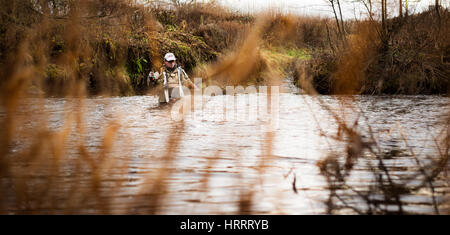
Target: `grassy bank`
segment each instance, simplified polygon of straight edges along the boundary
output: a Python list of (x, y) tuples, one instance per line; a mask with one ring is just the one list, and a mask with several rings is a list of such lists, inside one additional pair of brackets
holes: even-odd
[(15, 73), (20, 73), (26, 68), (28, 72), (26, 82), (32, 93), (62, 95), (70, 93), (74, 84), (83, 83), (91, 94), (133, 95), (146, 93), (153, 86), (145, 81), (149, 71), (158, 69), (162, 64), (163, 54), (174, 51), (180, 64), (191, 74), (208, 80), (208, 84), (255, 84), (267, 82), (277, 76), (288, 76), (292, 73), (299, 87), (307, 80), (320, 94), (444, 94), (448, 91), (450, 74), (449, 55), (449, 9), (440, 9), (439, 16), (432, 10), (415, 15), (387, 20), (386, 31), (382, 30), (380, 22), (373, 20), (345, 22), (346, 31), (344, 36), (333, 20), (282, 14), (274, 11), (259, 15), (250, 15), (232, 11), (213, 2), (184, 4), (153, 2), (144, 5), (134, 4), (130, 1), (2, 1), (0, 24), (0, 61), (2, 84)]
[[(232, 84), (254, 84), (266, 82), (276, 76), (285, 76), (293, 59), (310, 59), (311, 48), (325, 46), (325, 26), (330, 23), (325, 19), (287, 15), (275, 11), (259, 15), (250, 15), (232, 11), (214, 3), (195, 3), (178, 5), (169, 3), (164, 4), (151, 2), (145, 5), (134, 4), (129, 1), (96, 1), (2, 1), (0, 28), (0, 65), (3, 78), (9, 78), (15, 73), (19, 74), (26, 68), (30, 73), (25, 81), (28, 90), (32, 93), (61, 96), (72, 93), (74, 84), (83, 83), (89, 94), (122, 95), (143, 94), (152, 88), (152, 84), (148, 84), (146, 80), (149, 71), (159, 69), (162, 65), (162, 58), (165, 53), (172, 52), (176, 54), (179, 63), (192, 75), (203, 77), (211, 83), (223, 85)], [(222, 73), (224, 67), (235, 72)], [(6, 85), (6, 79), (1, 82)]]
[[(310, 81), (318, 92), (324, 94), (447, 94), (450, 87), (449, 79), (450, 75), (450, 44), (448, 38), (450, 34), (449, 28), (450, 16), (448, 9), (439, 8), (439, 17), (434, 8), (421, 13), (404, 17), (393, 18), (386, 21), (386, 27), (384, 31), (380, 22), (372, 20), (346, 22), (347, 32), (343, 37), (331, 37), (328, 44), (324, 47), (316, 47), (311, 60), (308, 64), (299, 66), (295, 77), (299, 85), (305, 80)], [(339, 35), (338, 31), (333, 34)]]
[(162, 64), (162, 58), (168, 51), (176, 53), (179, 62), (189, 71), (199, 64), (214, 60), (220, 52), (229, 47), (237, 38), (251, 20), (248, 16), (233, 13), (216, 5), (210, 4), (197, 4), (184, 7), (182, 11), (172, 5), (136, 5), (129, 1), (1, 1), (2, 8), (0, 22), (0, 65), (2, 73), (2, 84), (6, 84), (6, 79), (26, 68), (31, 71), (26, 81), (33, 91), (53, 95), (69, 94), (72, 86), (79, 82), (84, 83), (90, 94), (102, 94), (125, 95), (139, 93), (148, 88), (145, 80), (149, 70), (157, 70)]

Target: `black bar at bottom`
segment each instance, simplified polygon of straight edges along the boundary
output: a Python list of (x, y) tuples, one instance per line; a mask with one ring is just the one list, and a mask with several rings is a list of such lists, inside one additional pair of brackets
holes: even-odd
[(433, 231), (445, 227), (448, 216), (305, 216), (277, 215), (259, 216), (223, 215), (217, 216), (213, 215), (183, 216), (179, 215), (159, 216), (28, 216), (0, 216), (0, 224), (5, 231), (13, 231), (17, 234), (24, 232), (42, 232), (46, 233), (53, 232), (60, 234), (70, 233), (79, 234), (98, 232), (102, 234), (109, 231), (121, 234), (152, 234), (191, 233), (195, 234), (204, 233), (218, 233), (222, 234), (241, 233), (254, 233), (299, 234), (321, 233), (325, 232), (354, 233), (367, 233), (383, 235), (387, 232), (399, 232), (403, 234), (424, 229), (428, 234)]

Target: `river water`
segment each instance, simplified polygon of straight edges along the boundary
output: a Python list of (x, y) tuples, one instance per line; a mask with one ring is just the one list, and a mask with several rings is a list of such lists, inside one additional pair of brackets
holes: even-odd
[[(387, 160), (387, 164), (393, 167), (393, 175), (411, 174), (416, 164), (409, 153), (413, 151), (425, 163), (426, 159), (438, 156), (438, 149), (434, 140), (442, 130), (448, 110), (449, 98), (437, 96), (322, 96), (318, 97), (300, 94), (293, 90), (279, 94), (278, 122), (276, 128), (266, 120), (220, 120), (220, 109), (224, 96), (209, 96), (204, 102), (203, 117), (184, 120), (184, 126), (170, 118), (170, 107), (158, 107), (157, 98), (153, 96), (115, 97), (97, 97), (83, 100), (83, 117), (86, 124), (84, 138), (88, 151), (94, 152), (101, 148), (106, 124), (115, 120), (120, 126), (111, 153), (121, 166), (126, 166), (126, 170), (113, 176), (126, 182), (119, 186), (104, 184), (104, 187), (118, 187), (111, 196), (113, 203), (111, 213), (136, 213), (138, 209), (130, 211), (130, 207), (140, 208), (135, 199), (161, 167), (171, 133), (178, 133), (180, 140), (174, 149), (173, 158), (167, 166), (168, 173), (164, 181), (165, 189), (163, 198), (159, 205), (158, 214), (229, 214), (238, 213), (242, 192), (251, 192), (251, 212), (257, 214), (326, 214), (325, 202), (329, 193), (326, 180), (320, 173), (317, 162), (332, 154), (339, 156), (345, 154), (345, 144), (328, 137), (337, 133), (337, 124), (330, 111), (334, 112), (350, 124), (359, 119), (358, 129), (366, 139), (369, 135), (368, 123), (383, 152), (400, 153)], [(35, 120), (42, 120), (41, 115), (45, 114), (46, 124), (50, 130), (59, 130), (65, 126), (67, 114), (74, 112), (74, 99), (49, 98), (37, 101), (33, 99), (27, 102), (43, 102), (43, 105), (27, 105), (32, 108), (22, 114), (35, 117), (22, 129), (38, 128)], [(405, 209), (413, 213), (433, 213), (430, 191), (425, 189), (410, 195), (404, 195)], [(355, 170), (354, 183), (366, 188), (374, 183), (372, 173), (361, 163)], [(445, 199), (440, 195), (449, 190), (444, 181), (436, 184), (436, 197), (439, 202)], [(71, 139), (65, 148), (68, 155), (77, 156), (76, 139)], [(15, 141), (15, 148), (12, 152), (19, 151), (27, 146), (26, 137)], [(255, 107), (240, 104), (235, 113), (244, 112)], [(67, 173), (66, 180), (70, 181), (71, 174)], [(86, 213), (98, 213), (87, 209)]]

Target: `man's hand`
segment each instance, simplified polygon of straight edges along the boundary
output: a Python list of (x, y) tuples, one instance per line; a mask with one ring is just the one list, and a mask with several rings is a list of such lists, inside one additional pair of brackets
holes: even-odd
[(148, 76), (148, 80), (150, 80), (150, 81), (155, 83), (157, 80), (159, 76), (158, 72), (155, 72), (155, 73), (152, 71), (151, 71)]

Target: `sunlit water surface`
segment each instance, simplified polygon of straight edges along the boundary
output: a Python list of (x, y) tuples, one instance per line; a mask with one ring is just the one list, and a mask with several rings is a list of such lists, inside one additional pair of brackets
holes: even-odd
[[(433, 138), (437, 137), (443, 126), (442, 122), (448, 112), (449, 98), (434, 96), (403, 96), (389, 97), (366, 96), (344, 97), (330, 96), (312, 97), (291, 91), (280, 94), (278, 126), (273, 131), (272, 139), (267, 133), (271, 126), (267, 120), (220, 120), (218, 109), (224, 97), (219, 95), (204, 100), (203, 118), (187, 119), (183, 128), (169, 117), (170, 107), (158, 107), (156, 96), (147, 96), (83, 99), (85, 129), (85, 142), (91, 152), (97, 151), (102, 141), (106, 124), (114, 120), (118, 121), (120, 128), (111, 155), (123, 162), (128, 170), (114, 176), (127, 182), (116, 192), (113, 208), (113, 213), (129, 213), (127, 207), (145, 186), (144, 182), (157, 171), (166, 152), (168, 139), (171, 132), (178, 128), (182, 138), (175, 152), (175, 160), (169, 165), (170, 173), (166, 182), (167, 188), (159, 214), (200, 214), (237, 213), (241, 192), (248, 190), (253, 191), (251, 210), (257, 214), (320, 214), (326, 211), (323, 201), (327, 199), (326, 181), (320, 174), (317, 162), (332, 153), (345, 154), (345, 145), (324, 136), (336, 134), (337, 128), (335, 120), (323, 106), (327, 106), (350, 124), (357, 120), (364, 137), (368, 139), (367, 122), (383, 150), (407, 152), (412, 151), (418, 156), (437, 156), (437, 149)], [(40, 113), (47, 113), (46, 123), (53, 131), (63, 127), (68, 113), (72, 112), (74, 108), (72, 99), (49, 98), (44, 100), (43, 111), (41, 105), (34, 105), (37, 109), (32, 111), (38, 121)], [(408, 202), (406, 209), (418, 213), (433, 213), (428, 192), (405, 196), (404, 200)], [(415, 164), (410, 157), (393, 158), (389, 163), (398, 167), (398, 174), (406, 174), (408, 167), (414, 168)], [(365, 169), (356, 170), (356, 182), (366, 186), (373, 183), (373, 175)], [(76, 155), (76, 139), (67, 144), (67, 153)], [(237, 114), (253, 108), (243, 105), (238, 107)], [(438, 192), (448, 191), (444, 185), (437, 184)], [(17, 151), (26, 145), (26, 139), (17, 146)], [(26, 128), (38, 128), (32, 120)], [(208, 174), (208, 182), (204, 183), (205, 174)], [(294, 176), (297, 193), (293, 190)], [(30, 103), (43, 102), (30, 99)], [(345, 106), (342, 100), (354, 107)], [(66, 178), (70, 181), (70, 172)], [(261, 164), (266, 167), (260, 169)]]

